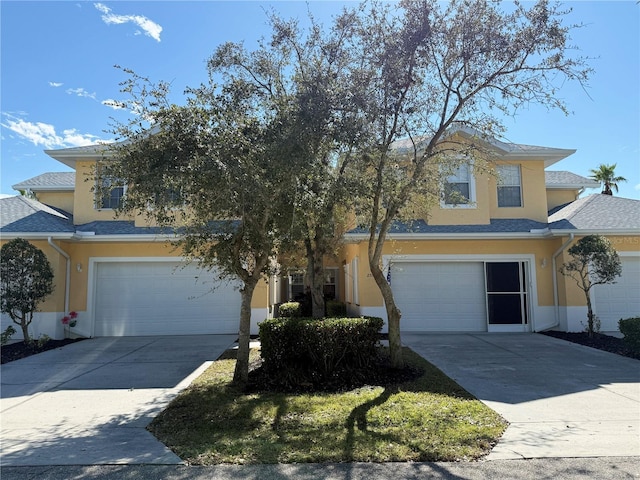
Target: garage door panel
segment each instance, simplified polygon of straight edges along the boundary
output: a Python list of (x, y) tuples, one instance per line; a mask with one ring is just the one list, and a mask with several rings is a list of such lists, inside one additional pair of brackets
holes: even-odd
[(237, 332), (240, 297), (239, 293), (231, 284), (221, 283), (213, 290), (215, 274), (201, 271), (194, 265), (182, 266), (173, 262), (106, 262), (97, 264), (94, 310), (95, 314), (95, 336), (208, 334)]
[(402, 313), (401, 326), (404, 331), (486, 331), (486, 316), (483, 263), (479, 262), (422, 262), (410, 263), (400, 262), (392, 265), (392, 287), (395, 299)]
[(640, 257), (621, 257), (622, 271), (621, 275), (614, 284), (604, 285), (596, 285), (593, 289), (593, 297), (594, 309), (596, 314), (600, 320), (602, 331), (618, 331), (618, 321), (622, 318), (627, 318), (640, 315)]

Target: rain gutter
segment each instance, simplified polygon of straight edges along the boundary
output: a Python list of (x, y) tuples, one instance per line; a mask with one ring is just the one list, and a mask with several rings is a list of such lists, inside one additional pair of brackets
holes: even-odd
[(569, 244), (573, 242), (574, 238), (574, 233), (570, 233), (569, 238), (566, 242), (562, 244), (560, 248), (553, 254), (552, 259), (552, 269), (553, 289), (554, 301), (555, 323), (548, 328), (553, 328), (558, 326), (560, 321), (559, 314), (559, 302), (557, 270), (557, 264), (556, 260), (559, 255), (567, 248)]

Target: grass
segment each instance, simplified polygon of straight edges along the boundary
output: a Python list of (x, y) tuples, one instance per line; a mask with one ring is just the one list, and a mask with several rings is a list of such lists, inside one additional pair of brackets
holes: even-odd
[[(218, 360), (187, 389), (178, 396), (147, 428), (184, 460), (193, 465), (268, 463), (339, 462), (457, 461), (477, 459), (487, 454), (505, 430), (507, 424), (501, 417), (469, 394), (440, 371), (407, 348), (404, 353), (406, 361), (424, 370), (424, 374), (416, 380), (389, 387), (367, 386), (341, 393), (286, 394), (273, 392), (245, 393), (232, 386), (231, 381), (235, 359)], [(253, 359), (259, 358), (259, 352), (252, 350)]]

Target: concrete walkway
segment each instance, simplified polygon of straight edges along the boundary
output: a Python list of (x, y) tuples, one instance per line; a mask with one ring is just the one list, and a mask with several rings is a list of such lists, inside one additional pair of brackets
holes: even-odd
[(198, 336), (97, 338), (86, 340), (1, 366), (0, 435), (0, 466), (126, 464), (181, 464), (181, 460), (145, 429), (149, 422), (185, 387), (235, 341), (235, 335), (199, 335)]
[(290, 480), (387, 480), (391, 479), (414, 480), (486, 480), (507, 479), (530, 480), (583, 480), (588, 479), (627, 480), (640, 478), (640, 462), (635, 458), (623, 458), (606, 457), (602, 458), (566, 458), (519, 460), (500, 460), (488, 462), (387, 463), (289, 464), (263, 465), (222, 465), (207, 467), (178, 465), (62, 466), (38, 467), (8, 467), (1, 470), (2, 480), (31, 480), (36, 479), (59, 480), (79, 479), (88, 480), (120, 480), (125, 479), (148, 480)]
[(403, 342), (439, 368), (446, 374), (509, 421), (510, 425), (498, 444), (488, 456), (487, 460), (530, 458), (575, 457), (640, 456), (640, 361), (537, 334), (403, 334)]

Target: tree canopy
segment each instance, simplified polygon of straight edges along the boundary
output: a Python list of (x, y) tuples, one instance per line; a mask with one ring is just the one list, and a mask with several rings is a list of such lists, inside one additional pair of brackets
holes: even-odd
[[(518, 3), (508, 6), (498, 0), (404, 1), (397, 3), (369, 2), (343, 10), (326, 29), (313, 21), (307, 30), (271, 14), (272, 36), (249, 53), (241, 43), (220, 45), (208, 63), (209, 83), (188, 90), (186, 106), (169, 105), (167, 83), (155, 85), (134, 73), (125, 87), (139, 116), (117, 130), (125, 141), (118, 148), (117, 169), (107, 161), (103, 167), (130, 185), (123, 209), (141, 209), (163, 225), (182, 225), (180, 244), (186, 252), (242, 280), (246, 286), (268, 269), (267, 257), (297, 244), (305, 246), (308, 276), (314, 291), (314, 315), (322, 313), (322, 265), (354, 211), (358, 222), (369, 230), (368, 263), (386, 305), (392, 363), (401, 366), (400, 313), (383, 270), (382, 251), (392, 223), (424, 214), (441, 199), (443, 182), (462, 164), (477, 171), (491, 168), (489, 139), (504, 133), (503, 118), (535, 104), (569, 113), (557, 90), (568, 81), (585, 86), (591, 71), (570, 43), (570, 31), (578, 25), (564, 25), (565, 10), (557, 4), (541, 0), (530, 6)], [(157, 134), (138, 126), (146, 122)], [(176, 197), (183, 208), (176, 210)]]
[(624, 177), (615, 175), (615, 170), (617, 164), (608, 165), (602, 164), (596, 169), (591, 169), (590, 172), (592, 173), (591, 178), (596, 181), (600, 182), (602, 185), (602, 194), (613, 195), (613, 190), (618, 191), (618, 183), (628, 181)]

